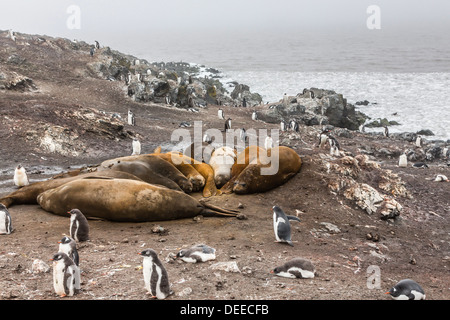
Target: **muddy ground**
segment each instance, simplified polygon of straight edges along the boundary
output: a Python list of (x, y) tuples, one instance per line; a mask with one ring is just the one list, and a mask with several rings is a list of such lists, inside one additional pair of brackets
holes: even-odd
[[(391, 299), (384, 293), (400, 279), (411, 278), (418, 282), (431, 300), (450, 299), (450, 219), (449, 215), (450, 183), (439, 183), (432, 181), (437, 173), (450, 174), (445, 160), (429, 163), (429, 169), (398, 168), (396, 158), (371, 158), (385, 169), (390, 169), (402, 178), (413, 198), (397, 198), (404, 208), (396, 220), (381, 220), (377, 214), (370, 215), (343, 197), (332, 193), (323, 178), (318, 159), (328, 151), (315, 148), (319, 126), (302, 126), (300, 130), (301, 139), (290, 144), (304, 160), (301, 171), (284, 185), (265, 193), (246, 195), (223, 195), (207, 199), (212, 203), (240, 211), (247, 218), (204, 217), (172, 221), (137, 223), (124, 223), (90, 220), (91, 240), (79, 244), (82, 291), (66, 300), (131, 300), (150, 299), (144, 288), (139, 252), (148, 247), (157, 251), (167, 270), (174, 294), (167, 300), (378, 300)], [(12, 180), (14, 167), (20, 163), (28, 170), (31, 182), (50, 178), (54, 174), (85, 165), (95, 165), (106, 159), (131, 154), (131, 137), (137, 134), (141, 137), (143, 153), (152, 152), (157, 145), (170, 146), (170, 133), (183, 121), (203, 120), (203, 128), (223, 128), (223, 122), (217, 118), (217, 106), (212, 105), (195, 113), (164, 105), (134, 103), (126, 95), (124, 83), (101, 80), (91, 77), (69, 76), (63, 71), (90, 62), (88, 54), (73, 53), (72, 57), (60, 58), (63, 68), (44, 77), (39, 70), (6, 66), (32, 77), (39, 90), (31, 92), (0, 91), (1, 137), (1, 196), (16, 190)], [(59, 240), (69, 232), (69, 218), (48, 214), (37, 205), (20, 205), (9, 208), (15, 229), (12, 234), (0, 236), (0, 300), (49, 300), (62, 299), (53, 292), (52, 271), (32, 273), (33, 260), (39, 259), (51, 266), (50, 259), (57, 250)], [(33, 130), (38, 132), (45, 123), (56, 124), (77, 133), (75, 140), (82, 140), (85, 150), (78, 157), (45, 151), (37, 142)], [(117, 138), (85, 130), (82, 120), (64, 112), (86, 109), (100, 110), (105, 114), (120, 113), (127, 137)], [(376, 135), (353, 133), (351, 138), (339, 137), (343, 151), (356, 155), (369, 146), (376, 148), (401, 149), (414, 147), (412, 143)], [(315, 279), (286, 279), (269, 274), (271, 269), (294, 257), (308, 258), (316, 265), (317, 273)], [(295, 215), (298, 209), (301, 222), (292, 222), (294, 247), (274, 242), (271, 208), (274, 204), (282, 207), (286, 213)], [(217, 249), (217, 260), (198, 264), (188, 264), (171, 258), (178, 250), (199, 243), (204, 243)], [(234, 128), (277, 129), (278, 125), (251, 120), (251, 109), (225, 107), (225, 114), (231, 116)], [(374, 288), (368, 284), (368, 266), (380, 267), (380, 284)], [(212, 269), (213, 263), (235, 261), (240, 272), (229, 272)], [(131, 107), (137, 116), (136, 126), (126, 125), (126, 112)], [(29, 50), (16, 44), (7, 49), (28, 57), (33, 58)], [(324, 228), (323, 221), (337, 226), (339, 231), (333, 232)], [(379, 241), (368, 240), (367, 233), (379, 234)], [(155, 234), (152, 229), (160, 225), (165, 232)], [(4, 50), (0, 60), (4, 68), (6, 59)]]

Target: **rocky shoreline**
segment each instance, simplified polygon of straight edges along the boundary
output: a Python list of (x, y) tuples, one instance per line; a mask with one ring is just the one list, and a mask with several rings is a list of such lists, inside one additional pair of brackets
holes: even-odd
[[(177, 143), (171, 140), (171, 133), (181, 126), (192, 133), (194, 121), (202, 121), (202, 130), (212, 128), (223, 130), (225, 121), (217, 118), (219, 107), (233, 120), (233, 128), (279, 129), (281, 121), (297, 120), (300, 129), (280, 132), (279, 143), (292, 148), (302, 157), (304, 163), (299, 174), (286, 184), (270, 192), (247, 196), (225, 195), (208, 199), (216, 204), (243, 209), (244, 220), (200, 219), (162, 223), (164, 234), (150, 232), (154, 227), (154, 223), (116, 224), (103, 221), (91, 221), (95, 236), (92, 241), (83, 245), (80, 251), (85, 260), (82, 274), (84, 289), (75, 299), (146, 299), (140, 281), (141, 269), (130, 267), (140, 263), (131, 253), (141, 246), (155, 246), (164, 257), (177, 294), (174, 299), (385, 299), (380, 293), (402, 277), (414, 277), (429, 293), (431, 299), (450, 299), (448, 268), (450, 261), (449, 217), (449, 183), (433, 181), (437, 174), (448, 175), (449, 141), (429, 140), (422, 136), (421, 145), (416, 144), (417, 137), (423, 133), (397, 133), (388, 135), (361, 132), (360, 126), (370, 120), (340, 94), (331, 90), (300, 87), (298, 95), (281, 97), (280, 101), (266, 103), (244, 83), (223, 83), (219, 70), (182, 62), (152, 63), (102, 46), (90, 54), (93, 45), (80, 41), (17, 33), (14, 41), (0, 30), (0, 92), (1, 138), (0, 195), (13, 191), (12, 173), (16, 165), (23, 164), (30, 174), (31, 181), (39, 181), (77, 167), (95, 165), (106, 159), (131, 154), (132, 138), (140, 138), (143, 153), (149, 153), (159, 146), (168, 152)], [(51, 288), (51, 272), (33, 270), (32, 263), (36, 259), (44, 261), (54, 253), (55, 244), (67, 230), (67, 220), (44, 212), (37, 206), (16, 206), (10, 210), (16, 224), (16, 232), (2, 238), (4, 248), (0, 256), (1, 299), (56, 299)], [(192, 240), (218, 247), (218, 260), (237, 262), (238, 272), (209, 271), (209, 263), (202, 267), (203, 275), (193, 266), (187, 266), (170, 258), (175, 249), (186, 245)], [(300, 283), (272, 277), (266, 272), (269, 266), (297, 254), (315, 261), (319, 271), (318, 279)], [(280, 247), (273, 243), (272, 217), (265, 214), (275, 203), (294, 215), (297, 209), (303, 221), (295, 227), (295, 248)], [(330, 129), (341, 145), (339, 156), (330, 155), (329, 150), (317, 148), (318, 136), (324, 127)], [(380, 265), (383, 271), (383, 288), (374, 291), (367, 287), (365, 269), (371, 265)], [(408, 167), (398, 167), (398, 157), (404, 153), (408, 156)], [(421, 170), (410, 165), (417, 162), (425, 162), (429, 167)], [(129, 124), (127, 118), (129, 109), (135, 114), (135, 124)], [(105, 290), (109, 281), (113, 281), (114, 291)], [(342, 296), (341, 288), (351, 289)], [(31, 235), (34, 239), (28, 243), (24, 240)], [(251, 119), (254, 111), (258, 120)]]

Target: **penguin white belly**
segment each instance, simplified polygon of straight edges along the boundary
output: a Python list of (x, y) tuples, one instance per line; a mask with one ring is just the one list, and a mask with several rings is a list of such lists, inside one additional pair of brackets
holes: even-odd
[(192, 257), (185, 257), (190, 260), (189, 261), (185, 260), (183, 261), (195, 263), (198, 261), (205, 262), (205, 261), (214, 260), (216, 257), (214, 253), (208, 253), (196, 252), (192, 254)]
[(312, 272), (308, 270), (304, 270), (300, 268), (296, 267), (294, 267), (287, 270), (290, 272), (297, 272), (301, 274), (302, 278), (314, 278), (314, 272)]
[(157, 292), (153, 293), (158, 299), (165, 299), (166, 295), (160, 290), (162, 278), (162, 271), (160, 267), (156, 266), (156, 271), (158, 278), (155, 291)]
[[(64, 264), (62, 263), (58, 263), (54, 266), (53, 277), (53, 283), (54, 289), (56, 294), (60, 295), (70, 295), (70, 290), (66, 291), (67, 288), (70, 288), (69, 283), (70, 285), (71, 277), (70, 277), (66, 279), (65, 268)], [(72, 294), (73, 296), (73, 291)]]
[(8, 222), (7, 219), (6, 213), (4, 211), (0, 211), (0, 234), (7, 234), (7, 226), (6, 226)]
[(27, 176), (21, 172), (17, 172), (14, 176), (14, 181), (15, 185), (20, 187), (25, 186), (29, 184)]
[(278, 230), (278, 226), (280, 223), (284, 223), (286, 222), (283, 218), (279, 218), (277, 219), (274, 213), (274, 228), (276, 241), (281, 242), (279, 241), (284, 241), (280, 239), (277, 231)]
[(418, 291), (412, 290), (411, 291), (411, 295), (412, 293), (415, 297), (414, 301), (415, 300), (425, 300), (425, 295), (422, 293)]
[(288, 272), (283, 271), (276, 274), (276, 275), (281, 277), (290, 278), (295, 278), (297, 277), (293, 274)]
[(149, 259), (145, 258), (143, 262), (143, 272), (145, 287), (148, 292), (151, 293), (151, 287), (150, 283), (152, 274), (152, 261)]

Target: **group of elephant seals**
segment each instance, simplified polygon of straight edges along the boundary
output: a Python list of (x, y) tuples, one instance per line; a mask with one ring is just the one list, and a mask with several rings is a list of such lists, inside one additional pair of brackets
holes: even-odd
[(44, 210), (59, 215), (66, 216), (69, 209), (76, 208), (80, 209), (86, 217), (92, 217), (121, 222), (137, 222), (170, 220), (194, 217), (198, 215), (212, 216), (216, 215), (229, 216), (237, 216), (237, 211), (218, 208), (198, 201), (186, 193), (146, 183), (147, 182), (125, 179), (78, 179), (39, 194), (37, 201)]

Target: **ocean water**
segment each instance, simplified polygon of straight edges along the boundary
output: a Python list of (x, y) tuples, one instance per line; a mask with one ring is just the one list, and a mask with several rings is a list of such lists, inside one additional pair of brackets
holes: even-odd
[[(142, 43), (136, 46), (130, 42), (127, 47), (136, 55), (151, 61), (182, 61), (203, 65), (221, 70), (223, 83), (232, 80), (249, 85), (252, 92), (256, 92), (262, 95), (264, 102), (280, 101), (284, 93), (295, 95), (310, 87), (333, 90), (342, 94), (351, 103), (367, 100), (372, 104), (356, 107), (373, 119), (384, 118), (397, 121), (401, 125), (389, 127), (391, 132), (416, 132), (423, 129), (429, 129), (435, 134), (427, 139), (445, 140), (450, 139), (450, 42), (447, 38), (447, 34), (442, 32), (412, 32), (401, 30), (397, 32), (371, 31), (356, 32), (350, 31), (321, 33), (301, 31), (297, 32), (277, 33), (268, 31), (256, 33), (195, 34), (191, 36), (176, 34), (153, 35), (148, 42)], [(375, 131), (380, 129), (367, 129)]]

